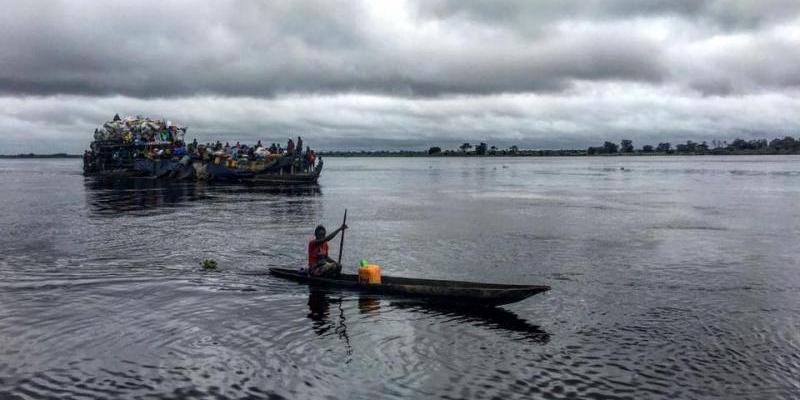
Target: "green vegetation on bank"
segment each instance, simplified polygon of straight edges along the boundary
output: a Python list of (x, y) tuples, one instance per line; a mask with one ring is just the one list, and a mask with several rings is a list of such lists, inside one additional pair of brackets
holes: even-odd
[(674, 145), (668, 142), (662, 142), (655, 145), (645, 145), (638, 149), (634, 147), (632, 140), (623, 139), (619, 144), (607, 141), (603, 145), (586, 149), (559, 149), (555, 150), (535, 149), (521, 149), (516, 145), (501, 149), (495, 146), (489, 146), (484, 142), (474, 145), (465, 142), (456, 149), (443, 149), (437, 146), (431, 147), (426, 151), (412, 151), (408, 150), (394, 151), (339, 151), (319, 152), (320, 156), (339, 157), (424, 157), (433, 156), (437, 157), (492, 156), (573, 156), (660, 155), (763, 155), (800, 154), (800, 140), (787, 136), (781, 139), (777, 138), (770, 141), (763, 139), (746, 140), (737, 138), (731, 142), (720, 140), (713, 140), (710, 144), (705, 141), (698, 143), (691, 141)]
[[(721, 140), (713, 140), (709, 143), (705, 141), (699, 143), (691, 141), (674, 145), (668, 142), (662, 142), (655, 145), (644, 145), (640, 148), (635, 148), (632, 140), (624, 139), (618, 144), (607, 140), (603, 145), (585, 149), (522, 149), (515, 145), (502, 149), (495, 146), (490, 146), (483, 142), (476, 144), (464, 143), (456, 149), (443, 149), (437, 146), (430, 147), (427, 151), (400, 150), (396, 151), (383, 150), (375, 151), (320, 151), (318, 155), (332, 157), (422, 157), (435, 156), (439, 157), (488, 156), (605, 156), (628, 155), (765, 155), (800, 154), (800, 139), (787, 136), (781, 139), (777, 138), (772, 140), (762, 139), (743, 140), (738, 138), (730, 142)], [(28, 154), (0, 155), (0, 159), (55, 158), (78, 158), (82, 156), (63, 153), (47, 154), (26, 153)]]

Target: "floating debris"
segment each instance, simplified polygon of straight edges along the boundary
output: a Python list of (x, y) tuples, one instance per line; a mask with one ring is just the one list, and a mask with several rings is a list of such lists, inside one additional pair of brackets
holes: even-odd
[(204, 259), (201, 264), (202, 268), (206, 270), (213, 270), (217, 268), (217, 264), (216, 260), (212, 259), (208, 258), (210, 259)]

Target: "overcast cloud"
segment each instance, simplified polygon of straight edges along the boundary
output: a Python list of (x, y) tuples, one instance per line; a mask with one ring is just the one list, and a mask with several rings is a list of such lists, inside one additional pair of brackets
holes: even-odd
[(413, 148), (488, 140), (501, 145), (517, 144), (537, 148), (582, 147), (607, 140), (632, 139), (639, 145), (664, 140), (710, 140), (714, 138), (800, 136), (800, 2), (793, 0), (729, 1), (675, 0), (550, 1), (510, 0), (497, 1), (351, 2), (311, 1), (262, 2), (220, 1), (201, 7), (196, 2), (162, 1), (145, 2), (5, 2), (0, 19), (0, 153), (79, 151), (88, 145), (93, 128), (117, 113), (164, 117), (190, 126), (189, 134), (203, 140), (285, 140), (286, 136), (301, 134), (319, 148)]

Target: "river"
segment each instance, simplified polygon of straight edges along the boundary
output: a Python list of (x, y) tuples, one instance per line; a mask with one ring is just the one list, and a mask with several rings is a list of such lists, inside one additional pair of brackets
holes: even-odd
[[(337, 398), (342, 399), (405, 398), (599, 398), (607, 399), (676, 398), (798, 398), (800, 390), (800, 158), (796, 156), (674, 157), (485, 158), (328, 158), (318, 187), (275, 189), (145, 181), (112, 185), (81, 176), (79, 160), (0, 160), (0, 397), (5, 398)], [(361, 257), (380, 264), (384, 275), (550, 285), (552, 291), (492, 311), (446, 309), (396, 298), (361, 296), (353, 292), (319, 291), (266, 275), (268, 266), (298, 267), (304, 264), (306, 243), (318, 223), (335, 229), (347, 207), (349, 227), (344, 244), (344, 268), (353, 270)], [(199, 266), (204, 257), (218, 260), (218, 271), (205, 271)], [(338, 238), (330, 247), (337, 254)]]

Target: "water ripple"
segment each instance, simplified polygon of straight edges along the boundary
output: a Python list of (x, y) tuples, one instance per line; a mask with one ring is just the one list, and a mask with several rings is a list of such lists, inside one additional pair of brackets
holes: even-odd
[[(800, 391), (800, 340), (799, 262), (793, 249), (800, 228), (797, 217), (800, 183), (795, 158), (611, 158), (363, 160), (332, 159), (319, 187), (269, 189), (146, 181), (112, 184), (80, 176), (78, 160), (0, 161), (2, 216), (0, 264), (0, 398), (48, 399), (321, 398), (549, 398), (554, 399), (725, 398), (797, 398)], [(303, 266), (306, 241), (317, 224), (338, 225), (344, 208), (350, 210), (343, 262), (351, 270), (361, 257), (379, 263), (386, 274), (419, 277), (550, 284), (553, 291), (494, 311), (434, 307), (400, 298), (365, 296), (350, 291), (321, 291), (266, 275), (267, 266)], [(200, 269), (203, 258), (215, 258), (220, 265), (214, 272)]]

